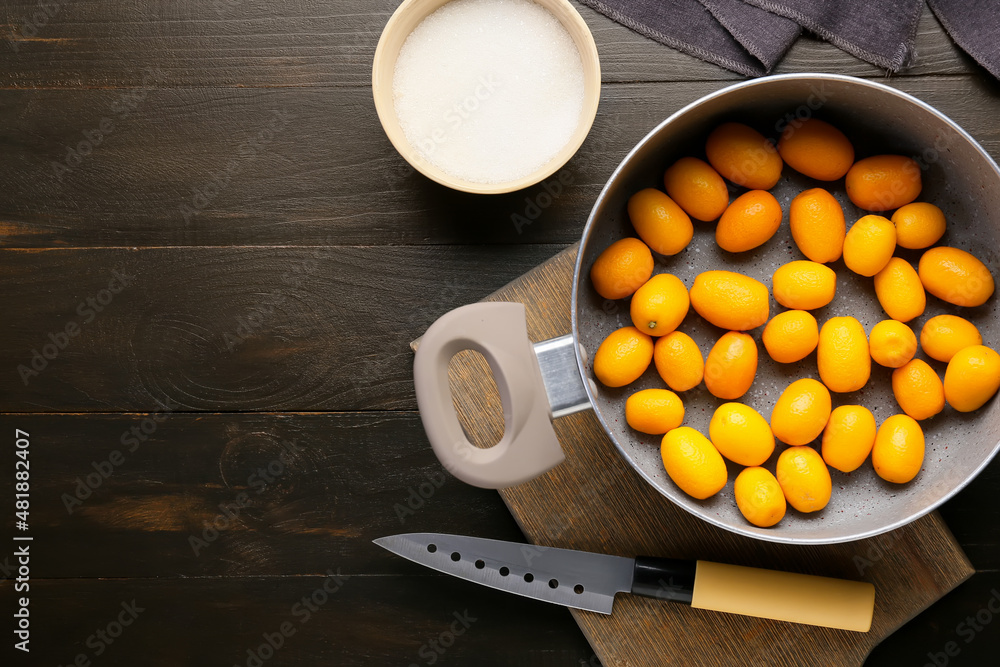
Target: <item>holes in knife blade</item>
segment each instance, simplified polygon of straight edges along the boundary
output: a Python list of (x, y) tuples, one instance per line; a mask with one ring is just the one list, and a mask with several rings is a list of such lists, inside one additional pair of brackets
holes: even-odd
[(456, 562), (460, 560), (461, 556), (459, 552), (453, 552), (451, 555), (451, 560)]
[(579, 584), (577, 584), (574, 588), (574, 592), (577, 594), (583, 594), (585, 589), (583, 585)]
[(475, 562), (475, 567), (478, 569), (482, 569), (486, 566), (484, 561), (480, 559)]
[(505, 566), (504, 566), (499, 569), (499, 573), (500, 575), (505, 577), (509, 575), (509, 570), (510, 569)]
[(558, 580), (554, 579), (550, 579), (548, 583), (548, 586), (553, 589), (554, 589), (558, 588), (559, 584)]
[(430, 553), (435, 553), (437, 550), (437, 546), (434, 544), (428, 544), (427, 547), (427, 551)]
[(530, 583), (534, 580), (534, 577), (532, 573), (526, 573), (524, 576), (524, 581)]

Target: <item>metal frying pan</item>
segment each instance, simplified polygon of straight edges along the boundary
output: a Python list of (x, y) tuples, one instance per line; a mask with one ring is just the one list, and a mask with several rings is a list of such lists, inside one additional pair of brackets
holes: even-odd
[[(922, 167), (923, 190), (918, 200), (934, 203), (945, 212), (949, 229), (939, 243), (975, 253), (996, 276), (1000, 235), (1000, 170), (974, 139), (941, 113), (913, 97), (872, 81), (827, 74), (790, 74), (739, 83), (698, 100), (661, 123), (626, 156), (599, 196), (584, 230), (574, 276), (572, 334), (532, 345), (525, 334), (523, 306), (516, 304), (474, 304), (444, 315), (425, 334), (415, 360), (417, 399), (426, 431), (437, 455), (456, 476), (475, 485), (499, 488), (533, 478), (563, 460), (549, 420), (583, 409), (592, 409), (621, 453), (646, 480), (674, 502), (708, 522), (743, 535), (776, 542), (821, 544), (853, 541), (895, 529), (931, 511), (963, 488), (1000, 451), (1000, 407), (996, 398), (971, 414), (949, 408), (922, 424), (927, 441), (923, 468), (913, 482), (899, 486), (879, 479), (869, 461), (850, 475), (831, 469), (834, 494), (825, 510), (805, 515), (790, 509), (783, 521), (771, 528), (756, 528), (741, 516), (733, 498), (731, 482), (743, 467), (728, 462), (730, 482), (718, 495), (703, 501), (688, 497), (666, 476), (659, 453), (659, 438), (630, 430), (624, 419), (625, 398), (639, 389), (665, 386), (653, 367), (628, 388), (610, 389), (594, 381), (587, 357), (614, 330), (631, 324), (627, 301), (607, 302), (594, 291), (588, 275), (595, 258), (615, 240), (635, 235), (625, 210), (628, 198), (643, 187), (662, 187), (662, 173), (678, 158), (691, 155), (703, 158), (705, 137), (720, 123), (739, 120), (774, 138), (791, 119), (815, 116), (835, 124), (853, 141), (858, 159), (883, 152), (913, 156)], [(817, 186), (828, 187), (843, 206), (848, 225), (865, 214), (847, 200), (842, 181), (823, 185), (785, 167), (781, 180), (771, 191), (783, 207), (785, 219), (776, 235), (760, 248), (740, 254), (724, 253), (714, 242), (714, 223), (695, 223), (695, 238), (685, 250), (672, 257), (657, 257), (655, 272), (674, 273), (689, 287), (698, 273), (719, 267), (747, 274), (770, 286), (772, 272), (787, 261), (804, 258), (793, 243), (787, 222), (788, 204), (800, 191)], [(463, 435), (449, 395), (446, 364), (462, 349), (478, 349), (491, 365), (505, 408), (504, 438), (491, 449), (475, 449)], [(760, 343), (761, 328), (751, 332), (761, 352), (753, 388), (740, 399), (768, 418), (778, 396), (795, 378), (818, 377), (815, 353), (795, 365), (772, 362)], [(838, 276), (836, 299), (827, 307), (813, 312), (820, 324), (832, 316), (853, 315), (869, 330), (886, 316), (875, 297), (872, 279), (853, 274), (839, 261), (832, 265)], [(985, 345), (1000, 346), (1000, 328), (995, 297), (979, 308), (959, 308), (929, 296), (925, 314), (908, 324), (918, 333), (926, 319), (945, 312), (971, 319), (982, 333)], [(872, 378), (860, 392), (834, 395), (834, 405), (863, 404), (871, 409), (879, 422), (900, 411), (891, 392), (890, 371), (873, 363)], [(707, 434), (711, 415), (722, 402), (701, 386), (681, 395), (686, 409), (685, 424)], [(679, 328), (693, 337), (705, 356), (723, 331), (703, 320), (692, 310)], [(896, 254), (915, 264), (921, 252), (898, 249)], [(773, 471), (776, 458), (785, 446), (780, 443), (765, 466)], [(944, 363), (926, 359), (943, 376)], [(771, 315), (784, 309), (771, 299)]]

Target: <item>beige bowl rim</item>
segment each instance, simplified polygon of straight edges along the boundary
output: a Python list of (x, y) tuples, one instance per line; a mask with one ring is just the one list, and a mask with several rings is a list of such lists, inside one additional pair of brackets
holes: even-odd
[(595, 119), (600, 97), (601, 72), (596, 44), (587, 24), (569, 0), (532, 0), (537, 4), (549, 10), (569, 32), (580, 53), (584, 68), (584, 104), (577, 127), (567, 144), (548, 162), (535, 172), (516, 180), (496, 183), (477, 183), (455, 177), (427, 161), (408, 141), (400, 126), (394, 109), (392, 86), (395, 61), (402, 44), (416, 26), (427, 16), (452, 0), (404, 0), (390, 18), (383, 30), (374, 55), (372, 71), (372, 88), (377, 115), (389, 140), (404, 159), (415, 169), (434, 181), (456, 190), (479, 194), (499, 194), (520, 190), (542, 181), (560, 169), (577, 151), (589, 133)]

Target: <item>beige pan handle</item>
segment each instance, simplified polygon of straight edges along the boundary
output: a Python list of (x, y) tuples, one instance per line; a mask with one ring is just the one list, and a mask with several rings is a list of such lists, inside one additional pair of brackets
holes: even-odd
[[(442, 316), (424, 334), (417, 349), (414, 364), (416, 396), (421, 419), (435, 454), (449, 471), (464, 482), (484, 488), (502, 488), (515, 485), (536, 477), (562, 462), (564, 457), (551, 423), (552, 415), (538, 358), (528, 337), (524, 305), (516, 303), (478, 303), (459, 308)], [(503, 438), (490, 449), (476, 448), (465, 436), (453, 405), (448, 378), (448, 364), (456, 353), (470, 349), (480, 352), (486, 359), (493, 373), (503, 406), (505, 426)]]

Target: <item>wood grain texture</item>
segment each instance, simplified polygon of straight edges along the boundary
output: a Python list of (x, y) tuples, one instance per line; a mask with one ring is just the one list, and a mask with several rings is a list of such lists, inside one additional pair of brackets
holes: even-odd
[[(600, 664), (566, 610), (441, 576), (373, 547), (372, 537), (410, 530), (443, 530), (517, 541), (522, 535), (498, 495), (448, 479), (403, 523), (395, 508), (441, 478), (414, 410), (409, 342), (442, 313), (487, 294), (576, 241), (600, 188), (627, 151), (666, 115), (740, 77), (647, 39), (578, 4), (599, 45), (605, 86), (595, 130), (567, 168), (572, 181), (531, 223), (517, 228), (512, 220), (549, 195), (543, 186), (489, 200), (444, 190), (411, 170), (389, 145), (375, 118), (368, 83), (377, 36), (399, 0), (258, 0), (59, 2), (56, 16), (24, 31), (38, 10), (37, 0), (11, 0), (0, 7), (0, 131), (0, 248), (0, 286), (7, 306), (0, 322), (0, 411), (4, 428), (29, 426), (33, 436), (34, 653), (27, 662), (6, 643), (0, 664), (67, 664), (82, 650), (98, 665), (245, 665), (249, 649), (290, 619), (292, 604), (318, 588), (328, 567), (351, 578), (265, 665), (425, 665), (427, 648), (465, 608), (479, 619), (434, 665), (545, 667)], [(999, 466), (996, 462), (941, 512), (980, 572), (878, 647), (866, 665), (922, 664), (949, 641), (963, 642), (952, 666), (993, 664), (998, 650), (995, 625), (967, 645), (955, 630), (1000, 588)], [(955, 119), (1000, 157), (999, 86), (959, 51), (927, 10), (919, 22), (914, 67), (894, 78), (808, 35), (797, 42), (776, 71), (823, 71), (877, 78), (926, 100)], [(608, 550), (636, 547), (728, 557), (728, 536), (706, 538), (682, 516), (675, 532), (636, 538), (605, 522), (597, 539), (580, 539), (571, 528), (592, 518), (558, 508), (525, 525), (535, 538)], [(114, 411), (156, 410), (166, 403), (177, 407), (70, 516), (61, 499), (152, 415)], [(605, 452), (570, 502), (619, 504), (613, 483), (632, 481), (614, 451)], [(132, 597), (148, 611), (99, 657), (84, 642)], [(750, 543), (742, 561), (851, 575), (851, 563), (832, 564), (792, 550), (769, 556)], [(82, 330), (26, 388), (15, 369), (71, 322)], [(188, 538), (246, 489), (255, 502), (195, 556)], [(695, 616), (655, 648), (657, 664), (696, 664), (705, 647), (676, 659), (675, 640), (714, 626), (717, 619)], [(76, 308), (108, 286), (112, 268), (135, 272), (136, 280), (88, 323)], [(746, 622), (729, 642), (766, 643), (788, 657), (802, 637)], [(302, 447), (259, 494), (251, 475), (279, 458), (289, 439)], [(0, 609), (11, 610), (15, 598), (7, 548), (0, 552)], [(949, 573), (918, 569), (911, 586), (933, 595)], [(872, 576), (904, 562), (898, 545), (873, 555)], [(0, 494), (10, 497), (11, 459), (0, 462)], [(250, 334), (229, 351), (225, 339), (250, 318)], [(637, 507), (660, 520), (659, 498), (644, 498)]]
[[(467, 526), (479, 536), (518, 540), (522, 535), (495, 493), (463, 484), (446, 474), (428, 446), (418, 415), (400, 412), (201, 415), (167, 412), (128, 414), (0, 415), (3, 434), (25, 429), (33, 438), (31, 533), (39, 547), (32, 561), (32, 575), (39, 578), (202, 577), (322, 575), (333, 556), (345, 574), (400, 575), (411, 572), (404, 561), (372, 543), (372, 539), (401, 532), (438, 531), (449, 524)], [(7, 456), (0, 466), (0, 491), (13, 495), (14, 459)], [(0, 574), (8, 576), (12, 563), (9, 549), (0, 550)]]
[(1000, 590), (1000, 571), (979, 572), (948, 594), (932, 607), (922, 613), (875, 648), (865, 662), (866, 667), (895, 667), (899, 665), (921, 666), (932, 664), (931, 655), (935, 655), (938, 662), (943, 662), (941, 655), (952, 642), (952, 654), (948, 663), (948, 667), (977, 667), (994, 664), (1000, 642), (1000, 635), (988, 626), (978, 626), (984, 630), (976, 632), (968, 621), (978, 615), (991, 604), (996, 608), (997, 603), (992, 601)]
[[(605, 85), (595, 126), (581, 149), (565, 167), (564, 186), (556, 178), (520, 192), (489, 197), (488, 206), (480, 196), (451, 191), (414, 172), (391, 146), (378, 123), (369, 88), (271, 89), (154, 88), (124, 99), (121, 90), (0, 90), (0, 144), (6, 167), (0, 210), (0, 244), (8, 247), (217, 245), (472, 244), (574, 243), (605, 181), (630, 149), (658, 123), (690, 102), (730, 84), (727, 80)], [(995, 157), (1000, 157), (1000, 128), (994, 118), (1000, 83), (980, 76), (898, 77), (886, 82), (937, 107), (969, 131)], [(82, 157), (73, 156), (96, 130), (103, 138)], [(111, 132), (98, 132), (103, 118), (114, 124)]]
[[(789, 665), (860, 665), (874, 645), (974, 573), (973, 568), (936, 512), (889, 534), (847, 544), (803, 547), (773, 544), (745, 538), (714, 527), (683, 511), (642, 480), (619, 454), (592, 412), (583, 412), (554, 422), (567, 461), (537, 479), (500, 492), (530, 541), (544, 545), (606, 552), (627, 556), (638, 554), (700, 559), (870, 581), (876, 586), (876, 613), (870, 633), (856, 633), (708, 612), (633, 596), (618, 599), (612, 616), (573, 610), (573, 615), (605, 665), (739, 665), (763, 663)], [(536, 341), (567, 333), (570, 328), (570, 289), (575, 246), (485, 299), (525, 303), (529, 338)], [(470, 357), (452, 372), (456, 406), (466, 426), (481, 441), (495, 441), (504, 430), (496, 392), (484, 391), (482, 380), (489, 370), (478, 357)]]
[[(268, 659), (249, 664), (286, 667), (346, 666), (367, 667), (426, 665), (432, 656), (437, 667), (477, 665), (503, 667), (561, 667), (585, 663), (592, 655), (564, 609), (483, 588), (444, 575), (404, 576), (351, 576), (343, 572), (338, 586), (336, 579), (322, 576), (204, 579), (33, 580), (32, 615), (35, 630), (28, 662), (5, 641), (0, 656), (9, 665), (69, 665), (82, 652), (93, 664), (109, 667), (248, 666), (249, 649)], [(109, 645), (92, 634), (107, 627), (133, 600), (143, 610)], [(272, 655), (258, 649), (286, 623), (291, 633)], [(9, 580), (0, 582), (0, 606), (14, 609), (13, 588)], [(324, 568), (337, 572), (341, 558), (330, 552)], [(323, 597), (324, 580), (333, 592)], [(302, 602), (303, 596), (312, 603), (312, 610)], [(456, 614), (469, 625), (456, 624)]]
[[(415, 410), (409, 342), (445, 311), (479, 298), (555, 253), (558, 245), (395, 247), (66, 249), (0, 251), (0, 292), (20, 296), (14, 316), (0, 322), (0, 353), (6, 361), (0, 376), (0, 409), (7, 411), (68, 411), (159, 410), (170, 401), (176, 410)], [(77, 336), (64, 340), (65, 350), (55, 348), (68, 326), (77, 326)], [(121, 289), (115, 271), (125, 275), (131, 285)], [(108, 293), (109, 286), (122, 290), (117, 295)], [(32, 376), (32, 363), (42, 369)]]
[[(291, 604), (316, 588), (328, 567), (352, 577), (308, 625), (323, 628), (314, 635), (304, 630), (279, 653), (275, 664), (312, 666), (320, 653), (342, 664), (425, 664), (416, 654), (422, 644), (446, 629), (452, 611), (469, 609), (480, 621), (441, 658), (440, 665), (597, 665), (594, 656), (566, 610), (434, 574), (371, 545), (372, 538), (401, 531), (448, 530), (518, 542), (522, 535), (496, 492), (473, 488), (450, 478), (401, 524), (393, 507), (440, 472), (415, 414), (170, 414), (70, 516), (59, 498), (121, 446), (121, 436), (152, 414), (1, 415), (0, 427), (27, 429), (35, 442), (33, 519), (36, 626), (45, 640), (34, 657), (43, 663), (68, 664), (90, 633), (110, 620), (120, 601), (135, 599), (151, 613), (100, 659), (102, 664), (131, 666), (143, 651), (153, 656), (148, 664), (245, 664), (233, 657), (290, 618)], [(999, 575), (981, 573), (875, 650), (867, 665), (916, 664), (927, 650), (957, 639), (955, 626), (988, 602), (990, 589), (1000, 586)], [(240, 489), (248, 489), (256, 505), (241, 512), (239, 519), (195, 557), (186, 539), (221, 512), (217, 503), (233, 502)], [(950, 506), (980, 507), (979, 541), (994, 539), (995, 503), (991, 503), (1000, 466), (992, 466), (969, 490), (981, 495), (954, 501)], [(283, 443), (293, 441), (302, 449), (259, 495), (246, 481), (257, 469), (279, 459)], [(987, 665), (991, 644), (985, 637), (964, 648), (959, 665)], [(0, 606), (13, 606), (8, 551), (0, 560)], [(0, 463), (0, 493), (10, 493), (11, 461)], [(8, 644), (0, 653), (17, 664)], [(983, 553), (998, 553), (995, 543)]]
[[(28, 663), (6, 642), (0, 651), (4, 664), (69, 665), (77, 654), (84, 651), (94, 664), (111, 667), (246, 666), (248, 648), (255, 650), (287, 621), (296, 631), (265, 665), (312, 667), (319, 665), (355, 665), (367, 667), (426, 665), (430, 642), (449, 630), (455, 614), (467, 612), (476, 619), (434, 663), (438, 667), (597, 667), (601, 664), (565, 609), (478, 586), (443, 575), (431, 574), (416, 564), (408, 563), (406, 576), (342, 576), (342, 587), (303, 622), (304, 615), (292, 613), (293, 606), (322, 586), (325, 576), (279, 577), (36, 580), (33, 585), (37, 638)], [(874, 667), (926, 664), (928, 651), (940, 652), (950, 640), (961, 645), (961, 654), (949, 662), (949, 667), (982, 667), (993, 664), (995, 640), (990, 631), (978, 634), (971, 644), (955, 633), (955, 626), (985, 607), (992, 589), (1000, 588), (1000, 574), (979, 574), (936, 605), (937, 617), (926, 613), (874, 650), (866, 665)], [(121, 603), (134, 601), (144, 611), (100, 657), (85, 642), (97, 629), (105, 629), (121, 610)], [(7, 610), (14, 606), (11, 582), (0, 580), (0, 604)], [(324, 569), (338, 570), (338, 554), (330, 553)]]
[[(217, 0), (151, 4), (137, 1), (113, 3), (56, 3), (61, 9), (44, 23), (31, 20), (38, 10), (37, 2), (18, 0), (4, 3), (0, 87), (115, 87), (140, 85), (143, 69), (157, 68), (163, 72), (163, 82), (171, 86), (243, 86), (264, 87), (369, 85), (375, 44), (398, 0), (337, 0), (336, 4), (314, 0), (295, 0), (281, 4), (280, 13), (268, 0)], [(604, 82), (700, 80), (738, 80), (738, 75), (642, 37), (579, 3), (577, 7), (591, 28), (601, 57)], [(915, 45), (916, 63), (901, 75), (970, 73), (979, 67), (958, 51), (926, 7), (919, 24)], [(827, 71), (863, 76), (882, 76), (885, 72), (817, 39), (804, 36), (792, 48), (775, 71)]]
[[(520, 540), (522, 535), (493, 492), (462, 484), (442, 472), (415, 413), (197, 414), (165, 411), (160, 413), (110, 414), (0, 415), (1, 428), (26, 430), (36, 438), (32, 532), (46, 547), (32, 564), (39, 577), (262, 576), (321, 573), (328, 553), (337, 552), (348, 573), (401, 574), (402, 561), (369, 543), (374, 538), (397, 532), (435, 531), (454, 523), (481, 537)], [(1000, 570), (997, 536), (986, 528), (1000, 522), (1000, 509), (991, 500), (1000, 481), (1000, 462), (991, 466), (942, 511), (978, 570)], [(190, 540), (204, 539), (208, 524), (218, 520), (226, 526), (206, 547)], [(0, 488), (11, 492), (12, 461), (0, 464)], [(252, 501), (230, 522), (227, 515), (244, 491)], [(109, 466), (116, 450), (124, 460)]]
[[(96, 664), (112, 666), (246, 665), (248, 648), (258, 649), (265, 633), (275, 633), (286, 620), (296, 631), (267, 664), (297, 667), (313, 667), (318, 664), (355, 665), (427, 665), (419, 650), (449, 630), (455, 611), (477, 619), (437, 660), (438, 667), (567, 667), (596, 667), (600, 664), (564, 609), (487, 589), (442, 575), (419, 575), (411, 563), (409, 576), (342, 576), (342, 586), (303, 623), (304, 615), (292, 613), (292, 606), (321, 587), (325, 577), (252, 577), (223, 579), (39, 580), (35, 585), (38, 636), (45, 639), (33, 648), (32, 664), (67, 665), (81, 651)], [(914, 624), (921, 634), (909, 633), (906, 643), (891, 640), (874, 651), (867, 665), (923, 665), (928, 648), (941, 650), (948, 641), (962, 642), (962, 654), (948, 665), (975, 667), (992, 664), (989, 633), (981, 634), (968, 646), (954, 632), (955, 625), (984, 607), (989, 598), (981, 590), (967, 591), (976, 580), (983, 591), (1000, 586), (1000, 575), (980, 575), (941, 601), (944, 623), (937, 625)], [(144, 611), (98, 659), (85, 643), (90, 635), (117, 617), (122, 602), (134, 601)], [(10, 582), (0, 582), (0, 605), (13, 606)], [(9, 664), (19, 664), (8, 643), (0, 651)], [(330, 555), (328, 568), (337, 571), (337, 555)]]
[(1000, 524), (1000, 504), (996, 500), (997, 489), (1000, 489), (1000, 457), (993, 460), (972, 482), (951, 500), (940, 508), (940, 513), (951, 531), (962, 547), (977, 571), (1000, 572), (1000, 532), (994, 528)]

